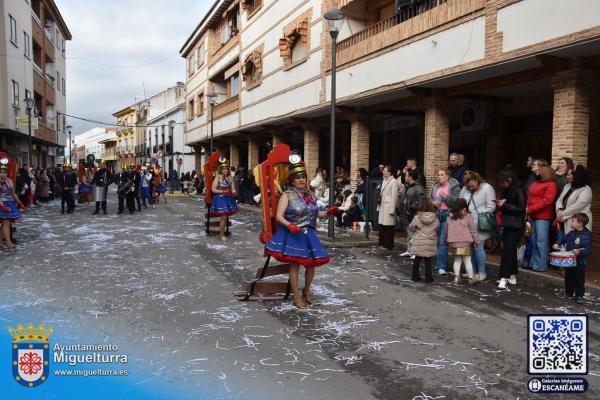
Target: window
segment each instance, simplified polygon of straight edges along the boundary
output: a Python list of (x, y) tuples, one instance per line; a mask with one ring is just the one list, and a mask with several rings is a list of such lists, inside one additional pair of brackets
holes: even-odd
[(24, 55), (28, 58), (32, 57), (31, 56), (31, 46), (29, 34), (25, 31), (23, 32), (24, 42)]
[(66, 95), (66, 85), (65, 80), (66, 79), (62, 78), (62, 91), (63, 95)]
[(9, 14), (10, 24), (10, 41), (15, 45), (17, 45), (17, 24), (15, 19), (10, 15)]
[(238, 31), (239, 21), (239, 17), (238, 8), (234, 8), (227, 13), (225, 17), (221, 20), (217, 35), (220, 41), (221, 46), (225, 45), (231, 38), (237, 35)]
[(233, 97), (238, 96), (239, 92), (239, 77), (238, 72), (230, 77), (228, 86), (229, 88), (229, 98)]
[(262, 62), (263, 44), (261, 46), (249, 54), (246, 58), (242, 66), (242, 74), (243, 78), (246, 82), (246, 88), (250, 89), (256, 86), (261, 83), (262, 79)]
[(19, 83), (14, 80), (12, 80), (12, 88), (13, 102), (13, 106), (18, 107), (19, 107)]
[(242, 0), (242, 8), (246, 10), (248, 18), (252, 15), (259, 9), (261, 8), (262, 4), (262, 0)]
[(198, 49), (197, 53), (198, 59), (198, 67), (202, 66), (204, 64), (205, 60), (205, 51), (204, 44), (202, 44)]
[(202, 93), (197, 96), (197, 111), (196, 116), (202, 115), (204, 112), (205, 103), (204, 102), (204, 93)]
[(57, 71), (57, 88), (60, 92), (61, 88), (61, 76), (59, 71)]
[(191, 121), (194, 117), (194, 99), (191, 99), (188, 103), (188, 121)]
[(286, 27), (283, 32), (284, 32), (283, 38), (279, 39), (279, 45), (280, 55), (283, 59), (284, 63), (284, 70), (287, 70), (304, 61), (308, 58), (309, 54), (310, 44), (309, 13), (305, 13)]
[(61, 49), (63, 57), (65, 56), (65, 39), (63, 38), (61, 38)]
[(193, 53), (192, 54), (188, 61), (188, 74), (189, 76), (193, 75), (196, 69), (196, 55), (197, 54)]

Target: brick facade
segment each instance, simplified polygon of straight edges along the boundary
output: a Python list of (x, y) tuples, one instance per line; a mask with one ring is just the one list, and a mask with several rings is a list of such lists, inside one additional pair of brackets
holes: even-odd
[(240, 162), (239, 147), (237, 143), (232, 141), (231, 143), (230, 141), (229, 151), (229, 155), (230, 165), (236, 167), (238, 167)]
[(304, 128), (304, 148), (303, 157), (306, 164), (309, 180), (315, 174), (316, 169), (319, 165), (319, 135), (318, 128), (313, 125), (306, 125)]
[(442, 168), (447, 168), (449, 153), (449, 129), (448, 106), (448, 99), (437, 96), (433, 96), (423, 99), (425, 110), (425, 125), (424, 129), (425, 143), (425, 152), (424, 156), (425, 162), (424, 166), (428, 189), (430, 189), (436, 179), (438, 170)]
[(257, 140), (255, 139), (250, 138), (248, 142), (248, 166), (249, 170), (253, 169), (254, 167), (260, 163), (259, 158), (259, 144)]
[(591, 80), (591, 74), (583, 70), (570, 70), (557, 73), (550, 82), (554, 90), (553, 129), (552, 136), (552, 165), (556, 165), (561, 157), (570, 157), (577, 163), (587, 165), (588, 139), (590, 124), (590, 101), (589, 84)]
[(369, 129), (365, 121), (358, 116), (357, 116), (351, 120), (350, 158), (350, 183), (352, 188), (355, 189), (357, 182), (357, 175), (359, 168), (364, 168), (368, 170), (369, 166), (369, 150), (370, 134)]

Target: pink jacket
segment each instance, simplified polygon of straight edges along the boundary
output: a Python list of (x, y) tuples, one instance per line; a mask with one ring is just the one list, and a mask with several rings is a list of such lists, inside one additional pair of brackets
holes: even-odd
[(451, 213), (448, 217), (443, 239), (449, 246), (456, 248), (468, 246), (475, 243), (478, 248), (480, 244), (480, 240), (478, 232), (472, 217), (469, 213), (463, 211), (463, 218), (459, 219), (453, 219)]

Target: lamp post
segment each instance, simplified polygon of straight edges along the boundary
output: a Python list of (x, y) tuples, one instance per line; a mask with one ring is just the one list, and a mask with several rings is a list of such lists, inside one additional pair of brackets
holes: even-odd
[(30, 96), (24, 99), (26, 106), (26, 112), (28, 116), (28, 163), (29, 167), (32, 167), (32, 122), (31, 120), (34, 103), (34, 101)]
[(69, 138), (69, 163), (71, 163), (72, 159), (72, 146), (71, 133), (72, 127), (71, 125), (67, 125), (66, 128), (68, 132)]
[(165, 132), (165, 126), (163, 125), (161, 125), (161, 137), (163, 146), (162, 157), (162, 173), (164, 177), (166, 162), (166, 151)]
[(212, 155), (213, 151), (213, 112), (214, 108), (217, 104), (217, 94), (214, 92), (209, 92), (208, 94), (207, 92), (207, 97), (208, 101), (211, 106), (210, 123), (211, 127), (210, 128), (210, 147), (209, 156)]
[(171, 162), (169, 165), (169, 174), (175, 167), (175, 161), (173, 158), (173, 154), (175, 150), (175, 142), (173, 141), (175, 137), (174, 135), (175, 131), (175, 123), (177, 123), (173, 120), (169, 120), (169, 142), (171, 145), (171, 151), (169, 152), (171, 157)]
[[(324, 13), (324, 19), (328, 21), (330, 35), (332, 39), (332, 61), (331, 84), (331, 111), (330, 134), (330, 152), (329, 175), (329, 206), (334, 206), (335, 196), (335, 136), (336, 108), (336, 54), (337, 38), (345, 15), (340, 10), (334, 9)], [(330, 216), (328, 223), (328, 238), (334, 239), (334, 220), (335, 216)]]

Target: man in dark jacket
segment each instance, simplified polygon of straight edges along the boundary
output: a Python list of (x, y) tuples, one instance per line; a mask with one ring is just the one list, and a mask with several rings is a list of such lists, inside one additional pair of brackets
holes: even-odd
[(93, 214), (99, 214), (100, 207), (102, 207), (103, 214), (107, 214), (107, 204), (106, 199), (107, 197), (108, 187), (112, 182), (112, 175), (105, 167), (105, 161), (100, 161), (96, 172), (93, 177), (93, 183), (97, 188), (101, 188), (103, 192), (100, 201), (95, 201), (95, 210)]
[(463, 176), (467, 169), (463, 164), (464, 160), (464, 156), (460, 154), (456, 153), (452, 153), (449, 157), (449, 164), (448, 169), (450, 172), (451, 177), (458, 181), (461, 188), (464, 186), (464, 181)]
[[(417, 180), (420, 184), (421, 186), (426, 187), (426, 178), (422, 168), (418, 167), (418, 163), (415, 157), (408, 157), (406, 160), (406, 165), (401, 173), (405, 174), (409, 171), (411, 170), (415, 170), (418, 172), (418, 176)], [(406, 186), (406, 182), (402, 182), (405, 184)]]
[(73, 194), (74, 189), (77, 184), (77, 176), (72, 170), (71, 165), (67, 163), (63, 165), (63, 171), (59, 180), (59, 185), (61, 188), (61, 213), (64, 214), (65, 210), (65, 203), (67, 206), (67, 213), (72, 213), (75, 208), (75, 204)]
[(404, 210), (406, 218), (407, 246), (407, 251), (400, 255), (404, 257), (413, 256), (411, 252), (411, 242), (414, 234), (408, 227), (415, 216), (425, 194), (425, 188), (418, 182), (419, 173), (415, 168), (406, 172), (404, 179), (406, 183), (406, 188), (404, 200)]

